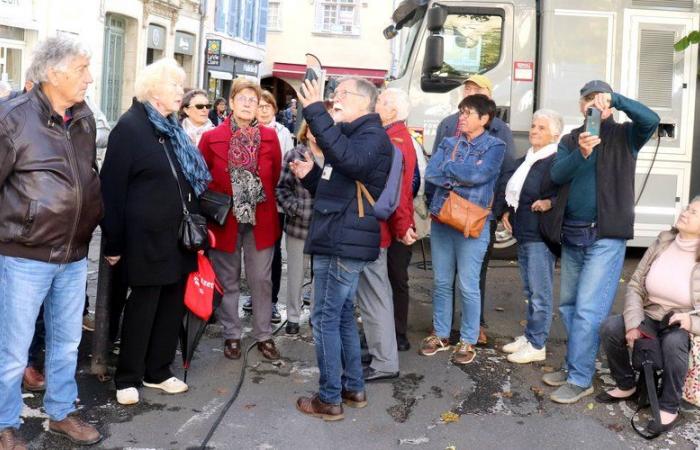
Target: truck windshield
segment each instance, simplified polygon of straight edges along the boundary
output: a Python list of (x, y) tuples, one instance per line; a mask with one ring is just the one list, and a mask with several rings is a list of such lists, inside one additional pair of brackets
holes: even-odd
[(502, 43), (503, 17), (499, 15), (475, 14), (449, 14), (445, 23), (442, 35), (444, 39), (444, 63), (440, 70), (434, 74), (438, 76), (453, 78), (465, 78), (476, 73), (483, 73), (495, 67), (500, 60)]
[(408, 63), (413, 52), (418, 50), (418, 46), (416, 44), (426, 10), (426, 8), (422, 7), (415, 10), (414, 16), (410, 22), (406, 23), (403, 27), (406, 32), (400, 59), (399, 64), (399, 71), (398, 76), (399, 78), (404, 76), (408, 67)]

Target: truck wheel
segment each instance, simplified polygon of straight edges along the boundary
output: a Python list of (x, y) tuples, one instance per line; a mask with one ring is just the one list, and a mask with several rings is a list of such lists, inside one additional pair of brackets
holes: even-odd
[(495, 240), (492, 253), (492, 259), (507, 260), (517, 259), (517, 241), (510, 232), (505, 229), (500, 221), (499, 221), (495, 235)]

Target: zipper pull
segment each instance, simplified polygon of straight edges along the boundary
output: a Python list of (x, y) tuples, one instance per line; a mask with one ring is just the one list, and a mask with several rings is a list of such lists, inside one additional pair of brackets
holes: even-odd
[(188, 193), (188, 202), (191, 202), (192, 201), (191, 197), (191, 193)]

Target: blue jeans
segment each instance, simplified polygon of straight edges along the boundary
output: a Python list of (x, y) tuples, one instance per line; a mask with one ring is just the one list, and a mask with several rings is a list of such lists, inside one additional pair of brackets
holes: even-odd
[(56, 264), (0, 255), (0, 428), (19, 428), (22, 405), (21, 383), (29, 349), (35, 329), (35, 323), (40, 309), (43, 303), (46, 334), (46, 356), (45, 367), (47, 387), (44, 397), (44, 409), (52, 420), (60, 421), (75, 410), (75, 401), (77, 397), (77, 385), (75, 379), (79, 345), (82, 334), (82, 316), (87, 276), (87, 259), (67, 264)]
[(525, 242), (518, 245), (518, 260), (520, 268), (524, 294), (528, 300), (527, 323), (524, 334), (528, 341), (537, 349), (543, 348), (546, 344), (551, 324), (553, 303), (552, 292), (554, 267), (556, 258), (544, 242)]
[(583, 247), (562, 246), (561, 273), (560, 314), (567, 332), (567, 348), (566, 365), (569, 371), (567, 381), (577, 386), (587, 388), (591, 385), (595, 369), (595, 362), (600, 342), (600, 329), (603, 321), (607, 318), (615, 298), (624, 260), (626, 241), (621, 239), (598, 239), (591, 245)]
[(462, 311), (460, 330), (461, 341), (476, 345), (479, 333), (481, 302), (479, 282), (482, 262), (490, 241), (489, 222), (487, 221), (479, 237), (475, 239), (471, 238), (465, 238), (463, 234), (447, 225), (434, 221), (431, 225), (431, 251), (434, 276), (433, 299), (433, 323), (435, 334), (441, 338), (449, 338), (453, 313), (452, 302), (454, 291), (454, 280), (457, 275)]
[(311, 318), (318, 366), (320, 371), (319, 386), (319, 397), (322, 402), (332, 404), (341, 404), (341, 388), (350, 391), (364, 391), (364, 382), (361, 363), (359, 334), (354, 316), (354, 301), (360, 274), (368, 262), (362, 260), (317, 254), (313, 256), (314, 286), (314, 302)]

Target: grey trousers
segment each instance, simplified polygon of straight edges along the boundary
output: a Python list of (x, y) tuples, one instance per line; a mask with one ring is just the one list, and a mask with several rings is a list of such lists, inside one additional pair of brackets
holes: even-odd
[(299, 323), (302, 306), (302, 293), (305, 271), (310, 261), (310, 256), (303, 253), (305, 240), (285, 235), (285, 242), (287, 257), (287, 318), (289, 322)]
[(356, 298), (362, 317), (363, 327), (367, 342), (369, 352), (372, 357), (371, 367), (377, 371), (386, 372), (399, 372), (399, 363), (394, 320), (394, 313), (392, 291), (388, 277), (387, 260), (387, 249), (380, 249), (379, 257), (373, 262), (367, 265), (360, 275)]
[(271, 269), (274, 247), (261, 250), (256, 249), (253, 231), (251, 227), (245, 227), (242, 232), (239, 228), (236, 250), (232, 253), (212, 249), (209, 253), (216, 275), (224, 291), (222, 303), (216, 313), (223, 326), (223, 339), (241, 339), (242, 326), (238, 308), (240, 293), (241, 263), (243, 257), (247, 283), (251, 292), (253, 312), (252, 320), (253, 326), (252, 338), (259, 342), (272, 338), (271, 316), (272, 312), (271, 294), (272, 290)]

